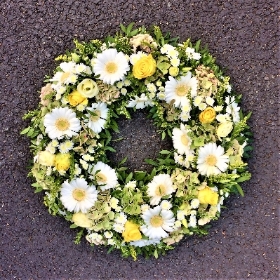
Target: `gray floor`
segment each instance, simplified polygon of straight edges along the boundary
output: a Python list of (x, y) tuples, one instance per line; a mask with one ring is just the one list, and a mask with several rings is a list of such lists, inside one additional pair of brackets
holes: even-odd
[[(257, 1), (253, 0), (218, 1), (172, 0), (137, 1), (51, 0), (0, 0), (0, 73), (1, 77), (0, 120), (1, 157), (0, 168), (1, 187), (0, 200), (1, 235), (0, 258), (0, 279), (248, 279), (277, 279), (279, 260), (279, 197), (279, 168), (279, 114), (279, 7), (276, 0)], [(253, 176), (250, 182), (243, 185), (245, 192), (245, 198), (232, 197), (228, 202), (220, 220), (214, 223), (209, 235), (203, 238), (191, 238), (182, 242), (165, 256), (157, 260), (140, 258), (136, 263), (130, 259), (122, 259), (117, 251), (107, 255), (106, 249), (100, 248), (92, 249), (84, 240), (80, 246), (73, 243), (74, 233), (63, 219), (49, 215), (42, 203), (42, 195), (34, 194), (30, 180), (26, 179), (28, 162), (31, 158), (28, 139), (20, 136), (19, 132), (27, 123), (21, 120), (22, 114), (36, 107), (39, 100), (37, 91), (41, 88), (45, 74), (50, 74), (55, 65), (53, 58), (73, 47), (72, 39), (88, 40), (92, 38), (101, 38), (107, 34), (114, 34), (121, 22), (128, 23), (132, 21), (148, 26), (156, 23), (165, 31), (170, 31), (173, 36), (180, 36), (182, 40), (191, 37), (193, 41), (202, 38), (202, 45), (207, 45), (219, 65), (226, 69), (226, 74), (232, 77), (232, 83), (237, 91), (243, 94), (242, 109), (253, 112), (250, 123), (255, 136), (253, 157), (248, 163)], [(142, 124), (141, 115), (132, 120), (140, 125), (131, 143), (141, 151), (146, 149), (145, 142), (139, 140), (138, 134), (149, 139), (149, 130)]]

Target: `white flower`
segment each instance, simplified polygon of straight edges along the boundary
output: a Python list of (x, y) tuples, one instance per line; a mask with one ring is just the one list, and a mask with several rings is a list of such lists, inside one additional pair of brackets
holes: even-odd
[(137, 52), (136, 54), (132, 54), (130, 57), (130, 59), (129, 59), (131, 64), (133, 65), (141, 58), (147, 55), (143, 52), (141, 51)]
[(169, 195), (176, 190), (173, 187), (173, 183), (171, 178), (170, 175), (166, 174), (161, 174), (154, 176), (153, 180), (148, 184), (148, 186), (147, 193), (150, 198), (150, 204), (153, 205), (157, 205), (160, 201), (162, 197)]
[(166, 44), (161, 47), (160, 51), (162, 54), (166, 54), (172, 50), (174, 50), (174, 47), (172, 45)]
[(170, 61), (171, 65), (174, 67), (178, 67), (180, 63), (180, 59), (176, 57), (173, 57)]
[(147, 86), (148, 91), (153, 93), (156, 92), (156, 86), (152, 83), (148, 83)]
[(209, 106), (213, 107), (214, 101), (215, 101), (212, 97), (208, 96), (207, 95), (205, 102), (206, 100), (206, 102)]
[(95, 175), (95, 178), (102, 191), (116, 187), (118, 183), (117, 176), (115, 170), (113, 169), (108, 165), (100, 161), (96, 163), (91, 172), (91, 174)]
[(174, 148), (178, 151), (178, 153), (182, 155), (184, 154), (188, 155), (190, 152), (190, 146), (192, 142), (191, 138), (188, 136), (189, 130), (185, 128), (185, 127), (182, 123), (180, 129), (178, 128), (174, 128), (172, 132), (172, 136), (173, 144)]
[(178, 212), (177, 210), (177, 219), (181, 221), (182, 220), (185, 218), (185, 212), (183, 210), (179, 210)]
[(114, 209), (118, 207), (118, 204), (119, 200), (117, 198), (113, 197), (110, 199), (110, 206)]
[(229, 158), (225, 153), (224, 155), (224, 148), (221, 146), (217, 146), (216, 143), (209, 143), (199, 148), (198, 154), (197, 167), (201, 175), (205, 175), (207, 176), (219, 174), (222, 172), (225, 172), (228, 166)]
[(175, 220), (173, 214), (174, 213), (170, 210), (163, 210), (160, 206), (156, 206), (155, 208), (145, 211), (141, 216), (143, 219), (145, 224), (140, 227), (141, 230), (144, 234), (145, 235), (151, 239), (158, 239), (168, 237), (169, 234), (166, 232), (171, 232), (174, 230), (173, 228)]
[(140, 97), (137, 96), (136, 95), (134, 100), (130, 100), (127, 106), (128, 107), (132, 107), (130, 108), (135, 107), (137, 109), (142, 109), (148, 106), (153, 106), (153, 101), (147, 97), (143, 92)]
[(130, 181), (123, 187), (128, 188), (134, 190), (136, 187), (136, 181)]
[(99, 234), (94, 232), (95, 233), (93, 233), (86, 235), (86, 238), (89, 243), (92, 243), (96, 245), (100, 245), (104, 244), (103, 236)]
[(232, 89), (231, 85), (227, 85), (226, 90), (229, 94), (230, 93)]
[(190, 93), (191, 97), (192, 97), (196, 96), (197, 92), (197, 80), (194, 76), (193, 78), (191, 72), (189, 72), (184, 76), (180, 77), (179, 81), (170, 76), (169, 75), (169, 79), (166, 83), (165, 88), (165, 95), (166, 95), (165, 99), (167, 103), (169, 103), (173, 100), (175, 100), (174, 106), (176, 107), (180, 107), (190, 102), (188, 97)]
[(120, 212), (114, 221), (116, 222), (116, 223), (124, 225), (125, 224), (127, 220), (127, 216), (122, 212), (121, 213)]
[(240, 108), (236, 102), (234, 102), (230, 104), (226, 107), (226, 111), (227, 113), (232, 115), (233, 121), (235, 123), (239, 122), (240, 120), (240, 116), (239, 114)]
[(197, 225), (197, 220), (196, 215), (192, 215), (190, 216), (189, 225), (188, 223), (189, 227), (191, 227), (195, 228)]
[(142, 213), (143, 213), (151, 208), (150, 207), (148, 204), (143, 204), (142, 206), (141, 204), (141, 209)]
[(65, 208), (71, 212), (75, 212), (75, 213), (79, 212), (86, 213), (94, 205), (97, 200), (97, 196), (98, 192), (95, 187), (96, 186), (89, 186), (84, 178), (78, 178), (73, 180), (69, 183), (70, 182), (66, 181), (62, 184), (61, 193), (61, 197), (60, 199)]
[(64, 108), (58, 107), (60, 108), (55, 108), (49, 113), (45, 115), (44, 120), (44, 125), (46, 129), (46, 132), (51, 139), (61, 139), (66, 136), (71, 137), (77, 135), (77, 133), (81, 128), (80, 122), (78, 118), (76, 118), (76, 115), (74, 111), (66, 107)]
[(208, 217), (202, 217), (204, 218), (200, 218), (198, 221), (198, 225), (200, 225), (201, 226), (206, 224), (210, 222), (212, 220)]
[(105, 238), (109, 239), (113, 237), (113, 233), (108, 231), (105, 231), (104, 234)]
[(100, 75), (99, 78), (100, 79), (105, 83), (110, 84), (114, 84), (114, 82), (118, 81), (123, 80), (124, 77), (127, 71), (129, 71), (129, 65), (126, 56), (121, 52), (117, 52), (117, 50), (115, 49), (108, 49), (98, 54), (94, 63), (93, 68), (95, 75)]
[(198, 105), (199, 110), (202, 111), (206, 109), (207, 105), (206, 103), (202, 102)]
[(230, 118), (229, 114), (219, 114), (216, 116), (216, 120), (220, 122), (221, 123), (223, 123), (230, 122)]
[(77, 176), (81, 174), (81, 169), (78, 164), (75, 164), (74, 176), (75, 175)]
[(94, 103), (93, 102), (92, 107), (87, 107), (87, 110), (93, 112), (85, 115), (88, 117), (88, 127), (94, 131), (96, 133), (100, 133), (105, 126), (108, 115), (108, 109), (106, 103), (98, 102), (100, 103)]
[(59, 83), (57, 84), (75, 84), (77, 80), (78, 76), (76, 75), (75, 70), (76, 63), (74, 62), (63, 62), (58, 66), (60, 67), (62, 71), (60, 71), (56, 72), (54, 76), (50, 80), (50, 81)]
[(186, 55), (187, 55), (189, 59), (199, 60), (201, 58), (201, 54), (200, 53), (196, 53), (195, 50), (195, 49), (188, 47), (186, 49)]
[(142, 247), (151, 245), (155, 245), (159, 243), (160, 243), (160, 239), (151, 239), (145, 240), (147, 239), (140, 239), (142, 240), (133, 241), (129, 243), (131, 245), (137, 247)]
[(163, 210), (168, 210), (172, 208), (172, 204), (168, 201), (166, 200), (162, 200), (161, 204), (160, 205)]
[(72, 141), (68, 140), (66, 140), (66, 141), (60, 144), (59, 147), (59, 151), (62, 153), (67, 153), (73, 148), (74, 144)]
[(190, 204), (192, 209), (197, 209), (200, 203), (199, 199), (192, 199), (192, 200)]
[(75, 66), (75, 73), (78, 74), (84, 73), (89, 75), (93, 73), (92, 72), (89, 66), (84, 65), (86, 64), (81, 63), (76, 65)]

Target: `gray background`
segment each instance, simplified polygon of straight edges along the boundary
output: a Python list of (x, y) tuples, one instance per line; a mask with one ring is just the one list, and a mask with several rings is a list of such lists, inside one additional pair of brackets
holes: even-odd
[[(276, 0), (195, 1), (189, 0), (122, 1), (64, 0), (39, 1), (25, 0), (0, 0), (0, 72), (1, 80), (0, 117), (1, 165), (0, 212), (1, 218), (0, 279), (248, 279), (277, 279), (279, 260), (279, 195), (279, 130), (278, 124), (279, 92), (279, 8)], [(55, 66), (53, 58), (73, 47), (72, 39), (88, 40), (92, 38), (101, 38), (108, 34), (114, 34), (121, 22), (127, 24), (132, 21), (148, 26), (155, 24), (183, 40), (189, 37), (194, 41), (201, 38), (203, 46), (208, 45), (210, 51), (231, 78), (234, 89), (243, 94), (242, 110), (253, 112), (250, 124), (255, 135), (253, 156), (249, 163), (252, 179), (244, 185), (245, 198), (231, 197), (219, 221), (214, 223), (209, 235), (202, 238), (194, 237), (183, 241), (176, 248), (157, 260), (140, 258), (135, 262), (131, 259), (122, 259), (117, 251), (108, 255), (105, 248), (91, 248), (84, 240), (79, 246), (73, 243), (75, 233), (63, 219), (49, 215), (44, 207), (41, 194), (34, 194), (30, 180), (26, 178), (28, 162), (32, 159), (28, 148), (29, 140), (18, 134), (28, 123), (20, 119), (24, 113), (36, 107), (39, 101), (38, 92), (43, 84), (44, 74), (50, 74)], [(139, 116), (133, 120), (136, 134), (144, 137), (147, 142), (129, 135), (131, 141), (136, 143), (133, 158), (138, 151), (145, 150), (151, 140), (149, 132)]]

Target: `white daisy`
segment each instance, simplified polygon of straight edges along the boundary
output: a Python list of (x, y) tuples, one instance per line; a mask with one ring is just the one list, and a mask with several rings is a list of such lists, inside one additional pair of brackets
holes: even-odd
[(76, 63), (72, 62), (63, 62), (58, 66), (60, 67), (62, 71), (60, 71), (56, 72), (54, 76), (49, 80), (55, 82), (56, 82), (59, 84), (75, 84), (77, 80), (78, 76), (75, 73), (75, 71)]
[(137, 247), (142, 247), (150, 245), (155, 245), (159, 243), (160, 243), (160, 239), (151, 239), (145, 240), (147, 239), (140, 239), (142, 240), (133, 241), (129, 243), (131, 245)]
[(51, 139), (61, 139), (66, 136), (71, 137), (77, 135), (77, 133), (81, 128), (80, 122), (78, 118), (76, 118), (76, 116), (75, 112), (68, 108), (67, 107), (63, 108), (59, 107), (60, 108), (55, 108), (49, 113), (45, 115), (44, 120), (44, 125), (46, 129), (46, 132)]
[(71, 212), (75, 212), (75, 213), (79, 212), (86, 213), (94, 205), (97, 200), (97, 196), (98, 192), (95, 187), (96, 186), (89, 186), (84, 178), (78, 178), (73, 180), (69, 183), (70, 182), (66, 181), (62, 184), (61, 193), (61, 201), (65, 208)]
[(155, 208), (145, 211), (141, 216), (143, 219), (145, 224), (140, 227), (140, 228), (144, 235), (150, 238), (151, 239), (158, 239), (168, 237), (169, 234), (166, 232), (171, 232), (175, 229), (173, 228), (175, 220), (172, 210), (163, 210), (160, 206), (156, 206)]
[(102, 191), (116, 187), (118, 185), (118, 181), (116, 173), (114, 169), (113, 169), (108, 165), (100, 161), (96, 163), (91, 172), (91, 174), (95, 175), (95, 178)]
[(182, 123), (179, 130), (179, 128), (174, 128), (172, 132), (172, 136), (173, 144), (174, 148), (178, 151), (178, 153), (182, 155), (184, 154), (189, 155), (190, 153), (190, 146), (192, 142), (191, 138), (187, 135), (189, 134), (190, 130), (186, 129), (184, 125)]
[(100, 133), (104, 127), (105, 126), (108, 115), (108, 109), (106, 103), (98, 102), (100, 103), (94, 103), (93, 102), (92, 107), (87, 107), (87, 110), (93, 113), (86, 114), (86, 115), (88, 118), (88, 127), (94, 131), (96, 133)]
[(162, 197), (169, 195), (176, 190), (173, 187), (173, 183), (171, 178), (170, 175), (166, 174), (161, 174), (154, 176), (153, 180), (148, 184), (148, 186), (147, 193), (150, 198), (151, 196), (150, 203), (152, 205), (158, 205)]
[(224, 153), (224, 148), (221, 146), (217, 146), (216, 143), (209, 143), (201, 147), (200, 146), (198, 153), (197, 168), (201, 175), (205, 175), (207, 176), (219, 174), (222, 172), (226, 171), (227, 167), (228, 167), (229, 157), (225, 154)]
[(126, 56), (121, 52), (117, 52), (117, 50), (115, 49), (108, 49), (98, 54), (94, 63), (93, 68), (95, 75), (100, 75), (100, 79), (105, 83), (110, 84), (114, 84), (114, 82), (119, 81), (123, 79), (127, 71), (129, 71), (129, 65)]
[(193, 78), (191, 72), (189, 72), (184, 76), (180, 77), (179, 81), (170, 76), (169, 79), (170, 80), (166, 82), (165, 89), (165, 93), (166, 97), (165, 98), (166, 102), (170, 103), (173, 100), (175, 100), (174, 106), (177, 107), (183, 106), (187, 103), (189, 103), (188, 95), (190, 94), (192, 98), (193, 97), (196, 96), (197, 92), (197, 80), (194, 76)]

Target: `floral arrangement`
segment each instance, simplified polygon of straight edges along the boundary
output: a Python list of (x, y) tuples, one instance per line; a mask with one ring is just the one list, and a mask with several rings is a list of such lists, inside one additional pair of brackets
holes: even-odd
[[(250, 114), (244, 116), (239, 105), (242, 96), (234, 93), (230, 84), (230, 78), (224, 75), (207, 49), (200, 49), (200, 40), (193, 45), (189, 39), (182, 43), (168, 34), (163, 35), (159, 27), (154, 26), (150, 32), (144, 27), (133, 29), (133, 23), (126, 27), (121, 24), (121, 31), (103, 40), (92, 40), (86, 43), (74, 40), (75, 49), (55, 59), (61, 61), (52, 75), (46, 77), (46, 84), (41, 90), (39, 109), (25, 113), (24, 119), (31, 118), (31, 124), (21, 132), (31, 138), (31, 149), (34, 155), (34, 160), (29, 175), (35, 179), (33, 186), (37, 192), (44, 191), (44, 203), (52, 215), (59, 215), (72, 223), (70, 227), (78, 229), (75, 243), (80, 242), (82, 235), (91, 245), (102, 245), (121, 250), (123, 257), (131, 256), (135, 259), (138, 254), (158, 256), (171, 248), (185, 236), (206, 234), (211, 221), (219, 218), (224, 200), (232, 193), (243, 193), (240, 183), (250, 179), (245, 160), (252, 148), (250, 144), (252, 134), (247, 123)], [(124, 158), (116, 167), (111, 165), (106, 155), (106, 151), (115, 151), (110, 145), (113, 131), (118, 132), (117, 118), (122, 115), (129, 119), (131, 110), (143, 109), (147, 109), (162, 138), (168, 137), (173, 144), (173, 150), (162, 150), (156, 159), (145, 160), (153, 166), (152, 172), (139, 171), (128, 173)]]

